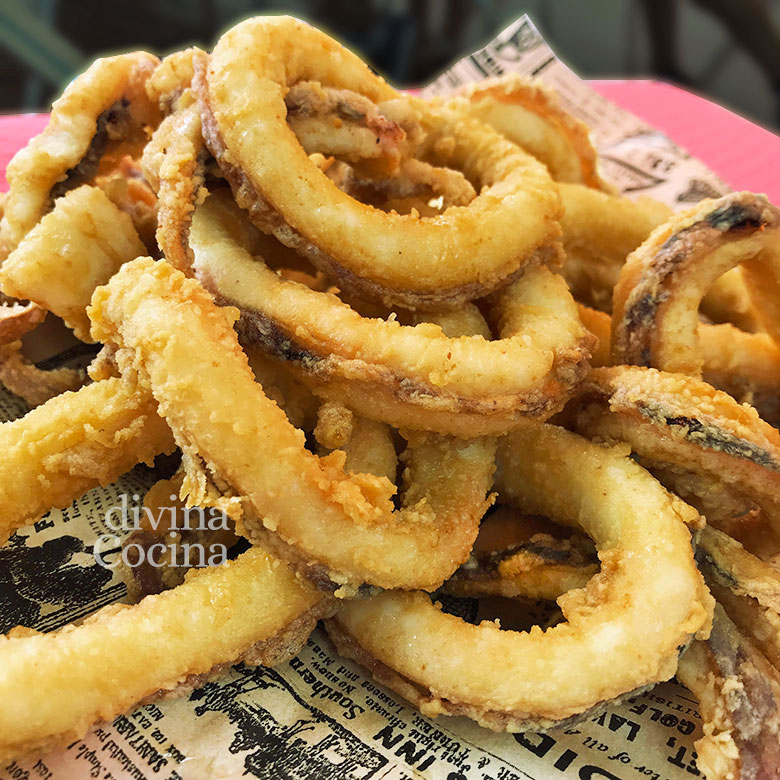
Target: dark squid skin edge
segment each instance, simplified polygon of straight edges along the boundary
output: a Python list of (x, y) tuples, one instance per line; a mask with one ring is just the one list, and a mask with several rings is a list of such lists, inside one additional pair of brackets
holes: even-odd
[(565, 541), (549, 537), (543, 540), (540, 533), (530, 540), (502, 549), (476, 553), (472, 553), (469, 560), (454, 573), (451, 580), (476, 580), (496, 577), (501, 563), (519, 554), (527, 554), (538, 558), (541, 565), (560, 565), (585, 569), (599, 564), (599, 559), (594, 550), (592, 555), (588, 555), (582, 550)]
[[(396, 140), (404, 140), (406, 133), (397, 123), (380, 114), (374, 117), (370, 117), (357, 106), (346, 98), (341, 98), (336, 100), (334, 107), (335, 116), (347, 122), (356, 123), (362, 123), (368, 130), (372, 131), (379, 137), (390, 135), (394, 136)], [(290, 92), (285, 98), (285, 103), (288, 118), (307, 118), (316, 117), (320, 114), (309, 104), (297, 102)]]
[[(442, 411), (466, 414), (487, 415), (513, 413), (513, 417), (526, 417), (546, 419), (561, 410), (572, 393), (589, 371), (589, 362), (584, 359), (568, 361), (568, 352), (557, 356), (550, 374), (542, 380), (542, 384), (527, 391), (500, 397), (475, 398), (459, 396), (431, 386), (424, 382), (392, 373), (384, 366), (369, 365), (373, 375), (367, 382), (389, 388), (396, 399), (422, 409), (431, 408)], [(232, 306), (240, 310), (240, 317), (235, 326), (241, 343), (258, 348), (271, 357), (290, 364), (318, 384), (332, 378), (337, 369), (338, 356), (316, 352), (296, 341), (294, 335), (262, 312), (244, 307), (238, 302), (220, 293), (217, 286), (206, 274), (198, 273), (199, 280), (211, 293), (219, 306)], [(572, 359), (579, 349), (589, 348), (590, 342), (586, 336), (571, 351)]]
[(746, 197), (738, 194), (733, 197), (737, 202), (720, 205), (700, 220), (670, 236), (658, 250), (639, 279), (637, 286), (632, 292), (614, 339), (623, 362), (633, 365), (653, 367), (652, 334), (659, 307), (668, 299), (669, 295), (665, 288), (665, 281), (686, 265), (693, 247), (705, 252), (711, 251), (726, 240), (739, 240), (780, 222), (780, 215), (773, 206), (765, 202), (757, 202), (756, 196), (751, 196), (748, 202), (739, 202)]
[[(718, 452), (749, 461), (769, 470), (780, 472), (780, 464), (770, 452), (755, 443), (740, 437), (714, 424), (702, 421), (692, 416), (676, 414), (676, 410), (665, 407), (660, 403), (646, 402), (635, 403), (633, 407), (640, 415), (652, 423), (665, 427), (676, 428), (682, 432), (684, 440), (698, 447)], [(603, 406), (609, 406), (610, 394), (598, 393), (591, 387), (581, 397), (579, 405), (583, 408), (593, 403)]]
[(706, 449), (723, 452), (733, 457), (749, 461), (773, 471), (780, 471), (780, 464), (767, 450), (752, 442), (729, 432), (713, 424), (702, 421), (694, 417), (665, 412), (660, 404), (644, 403), (636, 406), (638, 412), (650, 421), (682, 430), (686, 441)]
[[(200, 106), (204, 140), (231, 188), (238, 205), (247, 211), (252, 222), (264, 232), (272, 234), (284, 245), (294, 250), (327, 276), (338, 287), (389, 306), (397, 305), (410, 310), (452, 309), (463, 303), (485, 296), (519, 278), (525, 270), (526, 263), (497, 283), (486, 285), (476, 282), (450, 287), (439, 286), (434, 290), (426, 291), (391, 288), (362, 277), (338, 263), (332, 256), (308, 240), (290, 225), (263, 194), (258, 191), (242, 169), (226, 160), (227, 148), (212, 110), (206, 78), (206, 67), (196, 69), (193, 85)], [(560, 257), (561, 245), (557, 240), (545, 247), (537, 247), (536, 251), (549, 251), (556, 259)]]
[[(739, 750), (740, 780), (775, 780), (780, 762), (780, 741), (777, 736), (780, 722), (780, 703), (770, 680), (770, 675), (777, 684), (780, 680), (776, 671), (765, 658), (739, 631), (718, 604), (710, 638), (698, 642), (697, 650), (703, 649), (708, 672), (712, 675), (719, 704), (727, 713), (733, 728), (732, 737)], [(730, 686), (727, 694), (722, 693), (722, 687), (728, 679), (740, 684)], [(686, 674), (680, 674), (683, 684), (693, 684)]]
[(96, 131), (84, 155), (77, 165), (65, 171), (65, 178), (53, 186), (49, 194), (52, 202), (73, 189), (92, 180), (98, 172), (100, 161), (113, 135), (112, 128), (121, 127), (123, 123), (128, 122), (130, 103), (126, 98), (122, 98), (98, 116), (96, 123)]

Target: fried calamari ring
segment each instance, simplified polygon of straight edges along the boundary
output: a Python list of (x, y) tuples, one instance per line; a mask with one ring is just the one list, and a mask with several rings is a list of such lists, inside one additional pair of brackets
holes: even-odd
[(731, 324), (748, 333), (754, 333), (761, 330), (761, 325), (746, 285), (741, 267), (735, 267), (725, 273), (714, 281), (705, 294), (700, 305), (700, 313), (706, 320), (715, 324)]
[(699, 329), (699, 348), (702, 359), (702, 378), (710, 384), (726, 392), (742, 403), (749, 403), (757, 409), (761, 417), (775, 427), (780, 427), (780, 345), (766, 333), (747, 333), (729, 324), (711, 326), (701, 325)]
[(704, 736), (696, 741), (697, 767), (708, 779), (737, 778), (741, 780), (768, 780), (776, 776), (780, 760), (780, 674), (731, 621), (720, 606), (716, 605), (712, 632), (707, 640), (693, 642), (681, 657), (676, 677), (697, 697), (704, 724)]
[(0, 504), (4, 508), (0, 518), (0, 543), (16, 529), (38, 519), (52, 507), (63, 508), (85, 492), (99, 485), (108, 485), (139, 462), (150, 462), (159, 453), (172, 451), (173, 445), (170, 431), (157, 414), (155, 401), (147, 394), (139, 392), (120, 379), (108, 379), (56, 397), (17, 420), (0, 424), (0, 449), (4, 453), (0, 463)]
[[(677, 374), (669, 374), (646, 368), (623, 366), (594, 369), (583, 384), (579, 411), (573, 421), (577, 430), (587, 436), (627, 442), (648, 466), (674, 464), (686, 471), (712, 478), (720, 482), (736, 495), (742, 496), (759, 506), (775, 532), (780, 531), (780, 433), (760, 419), (754, 409), (738, 403), (728, 395), (699, 380)], [(713, 524), (716, 518), (707, 517)]]
[(91, 341), (86, 308), (96, 287), (106, 282), (123, 263), (145, 254), (145, 248), (134, 227), (130, 216), (115, 206), (104, 192), (96, 187), (85, 185), (67, 193), (56, 201), (53, 209), (27, 234), (19, 245), (7, 258), (0, 269), (0, 285), (6, 294), (33, 301), (62, 318), (81, 341)]
[(81, 738), (91, 725), (178, 689), (192, 689), (229, 665), (243, 661), (252, 664), (272, 665), (287, 660), (298, 652), (319, 618), (332, 613), (332, 602), (312, 587), (300, 582), (289, 566), (256, 547), (222, 566), (190, 571), (184, 584), (131, 606), (118, 604), (106, 606), (80, 624), (45, 634), (19, 628), (0, 638), (0, 697), (4, 703), (0, 713), (0, 761)]
[(418, 108), (427, 138), (418, 151), (422, 160), (459, 168), (480, 193), (466, 208), (454, 208), (432, 219), (386, 213), (358, 202), (341, 192), (311, 160), (286, 121), (285, 95), (297, 82), (310, 80), (359, 93), (377, 104), (400, 96), (354, 55), (316, 29), (288, 17), (258, 17), (239, 24), (219, 39), (204, 76), (196, 81), (206, 142), (234, 190), (238, 204), (249, 211), (256, 224), (302, 254), (343, 289), (408, 308), (450, 306), (485, 294), (514, 277), (539, 250), (557, 246), (559, 206), (556, 190), (543, 166), (489, 128), (445, 109), (435, 109), (411, 97), (405, 98)]
[(500, 439), (499, 491), (515, 504), (581, 528), (594, 538), (603, 568), (583, 589), (569, 592), (558, 601), (568, 621), (542, 632), (539, 628), (526, 632), (502, 631), (493, 623), (471, 625), (438, 610), (424, 593), (386, 592), (367, 600), (349, 602), (327, 625), (339, 651), (365, 664), (379, 681), (400, 693), (431, 717), (438, 714), (467, 715), (490, 729), (516, 731), (551, 727), (639, 688), (673, 676), (679, 651), (696, 633), (708, 631), (712, 601), (695, 566), (688, 523), (695, 522), (698, 513), (664, 490), (654, 479), (622, 453), (604, 449), (562, 429), (544, 425), (529, 425), (527, 430)]
[[(119, 345), (117, 358), (124, 375), (138, 374), (138, 381), (151, 390), (190, 464), (199, 464), (223, 493), (244, 497), (243, 533), (294, 561), (305, 574), (330, 590), (347, 585), (339, 594), (352, 593), (364, 582), (383, 587), (437, 587), (466, 559), (489, 501), (485, 498), (492, 478), (494, 442), (483, 438), (466, 442), (429, 434), (410, 434), (405, 460), (403, 507), (395, 512), (391, 498), (396, 489), (388, 480), (366, 475), (345, 475), (343, 452), (320, 459), (304, 449), (304, 434), (291, 426), (278, 406), (267, 398), (255, 382), (233, 329), (233, 312), (218, 308), (204, 289), (166, 263), (140, 259), (124, 266), (106, 286), (96, 291), (90, 311), (94, 337)], [(200, 476), (190, 475), (192, 503), (200, 503)], [(424, 555), (427, 563), (424, 569), (414, 564)]]
[(707, 528), (701, 536), (697, 553), (700, 568), (712, 593), (738, 628), (766, 657), (776, 669), (780, 669), (780, 570), (751, 554), (738, 542), (712, 528)]
[(13, 250), (51, 207), (52, 200), (90, 179), (97, 173), (101, 157), (112, 143), (127, 140), (146, 140), (143, 128), (156, 123), (158, 116), (156, 108), (146, 97), (144, 86), (146, 80), (160, 60), (143, 51), (95, 60), (89, 69), (72, 82), (53, 106), (49, 123), (42, 133), (31, 140), (9, 163), (6, 174), (10, 187), (2, 223), (2, 230), (6, 253)]
[(587, 583), (598, 571), (598, 560), (590, 540), (577, 534), (566, 537), (546, 519), (527, 515), (507, 506), (500, 506), (484, 518), (470, 557), (441, 588), (440, 592), (452, 595), (466, 597), (498, 596), (553, 601), (570, 590), (586, 587)]
[[(575, 184), (558, 184), (564, 210), (561, 224), (566, 257), (562, 271), (576, 300), (602, 311), (611, 312), (613, 291), (628, 255), (643, 243), (654, 230), (671, 218), (672, 212), (666, 205), (648, 198), (630, 199), (605, 193)], [(700, 306), (701, 313), (711, 321), (717, 323), (730, 322), (744, 330), (752, 332), (758, 328), (754, 309), (750, 301), (740, 269), (734, 268), (717, 278), (706, 292)]]
[(554, 181), (576, 183), (608, 192), (615, 189), (603, 181), (598, 173), (597, 153), (591, 142), (589, 128), (562, 108), (557, 95), (541, 83), (518, 74), (509, 74), (499, 78), (489, 79), (463, 86), (456, 94), (466, 100), (465, 109), (469, 115), (494, 128), (509, 140), (527, 151), (546, 165)]
[(704, 201), (692, 209), (676, 216), (660, 227), (628, 258), (615, 287), (613, 297), (612, 352), (613, 362), (655, 367), (667, 371), (701, 376), (702, 359), (697, 347), (698, 305), (710, 285), (724, 273), (741, 263), (749, 293), (754, 300), (757, 316), (768, 333), (776, 340), (780, 340), (780, 313), (773, 295), (780, 297), (780, 258), (775, 246), (780, 230), (780, 213), (764, 197), (750, 193), (734, 193), (715, 200)]
[(560, 409), (586, 371), (591, 338), (581, 324), (563, 280), (543, 266), (528, 268), (523, 277), (497, 293), (492, 306), (501, 340), (488, 342), (481, 336), (448, 338), (437, 325), (402, 326), (395, 320), (366, 319), (333, 296), (284, 279), (248, 253), (234, 235), (242, 226), (232, 204), (212, 194), (195, 214), (190, 238), (195, 257), (196, 276), (224, 303), (236, 306), (243, 312), (238, 327), (243, 343), (260, 347), (270, 355), (289, 364), (322, 397), (342, 403), (363, 416), (400, 427), (423, 428), (466, 437), (501, 433), (529, 416), (546, 418)]
[(158, 215), (156, 235), (157, 242), (165, 258), (175, 267), (185, 272), (190, 272), (192, 261), (191, 251), (188, 247), (188, 239), (193, 213), (198, 200), (204, 196), (205, 162), (207, 153), (202, 141), (200, 116), (195, 105), (188, 105), (178, 109), (163, 120), (145, 149), (142, 163), (145, 174), (158, 195)]
[(600, 310), (611, 311), (612, 290), (628, 255), (642, 243), (654, 229), (665, 222), (673, 214), (667, 205), (648, 198), (633, 200), (576, 184), (557, 184), (564, 211), (561, 221), (562, 238), (566, 255), (562, 271), (576, 299)]

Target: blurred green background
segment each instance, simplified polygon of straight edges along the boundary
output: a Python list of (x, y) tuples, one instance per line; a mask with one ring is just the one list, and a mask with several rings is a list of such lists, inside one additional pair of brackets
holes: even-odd
[(162, 53), (193, 43), (209, 47), (223, 30), (244, 17), (258, 13), (285, 12), (300, 16), (326, 29), (360, 52), (375, 68), (399, 86), (418, 85), (430, 80), (453, 60), (477, 48), (526, 11), (561, 58), (583, 77), (631, 78), (653, 76), (677, 83), (711, 98), (772, 129), (780, 128), (780, 0), (387, 0), (294, 0), (269, 3), (245, 0), (0, 0), (0, 112), (45, 109), (68, 81), (98, 54), (140, 48)]

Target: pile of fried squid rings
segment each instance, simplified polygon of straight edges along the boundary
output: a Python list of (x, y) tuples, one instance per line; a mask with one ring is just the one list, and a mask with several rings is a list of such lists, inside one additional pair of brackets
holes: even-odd
[[(232, 519), (230, 531), (198, 532), (206, 544), (243, 537), (251, 543), (225, 565), (189, 570), (138, 565), (129, 573), (137, 603), (108, 606), (81, 622), (48, 634), (16, 627), (0, 640), (0, 760), (80, 738), (91, 725), (150, 700), (192, 688), (232, 663), (275, 664), (293, 657), (321, 618), (337, 649), (428, 715), (465, 715), (494, 730), (540, 730), (571, 723), (675, 675), (698, 697), (706, 728), (697, 745), (699, 767), (709, 779), (775, 777), (780, 753), (780, 433), (780, 212), (761, 195), (738, 192), (676, 214), (655, 201), (624, 199), (602, 180), (587, 130), (537, 84), (514, 77), (474, 85), (451, 98), (428, 101), (398, 92), (326, 34), (289, 17), (257, 17), (228, 30), (211, 53), (189, 48), (161, 60), (142, 51), (98, 60), (54, 103), (49, 124), (10, 164), (1, 230), (0, 382), (36, 408), (0, 428), (0, 539), (159, 454), (181, 451), (179, 470), (145, 497), (154, 506), (173, 491), (186, 506), (218, 507)], [(493, 619), (474, 625), (442, 610), (437, 594), (558, 602), (548, 624), (506, 631)], [(103, 345), (85, 375), (69, 368), (46, 372), (26, 359), (22, 342), (47, 316), (61, 319), (79, 340)], [(185, 544), (187, 533), (147, 528), (135, 542)]]

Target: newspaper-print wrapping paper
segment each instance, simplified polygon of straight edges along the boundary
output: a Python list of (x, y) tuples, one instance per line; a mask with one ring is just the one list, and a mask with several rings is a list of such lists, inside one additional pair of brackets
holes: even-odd
[[(324, 631), (317, 629), (297, 658), (274, 669), (237, 666), (188, 695), (150, 704), (96, 727), (85, 738), (41, 757), (13, 761), (0, 769), (1, 780), (80, 778), (190, 780), (248, 777), (305, 780), (404, 780), (414, 778), (433, 780), (567, 780), (687, 780), (698, 775), (693, 744), (702, 731), (696, 700), (674, 680), (635, 696), (573, 727), (542, 734), (495, 734), (463, 718), (428, 719), (377, 683), (357, 665), (338, 657)], [(525, 15), (481, 50), (461, 60), (424, 90), (423, 95), (447, 94), (463, 83), (512, 72), (535, 76), (556, 89), (565, 107), (591, 127), (606, 176), (628, 195), (646, 194), (675, 206), (729, 191), (717, 176), (658, 131), (599, 96), (558, 59)], [(20, 530), (0, 552), (0, 633), (20, 623), (48, 632), (124, 596), (122, 577), (95, 563), (93, 542), (107, 530), (105, 516), (121, 495), (143, 494), (159, 475), (139, 467), (109, 488), (90, 492), (65, 511), (53, 510), (33, 526)], [(90, 347), (76, 347), (49, 358), (49, 367), (86, 361)], [(2, 392), (0, 410), (3, 419), (12, 419), (27, 411), (23, 403)], [(477, 602), (460, 602), (467, 619), (477, 620)]]

